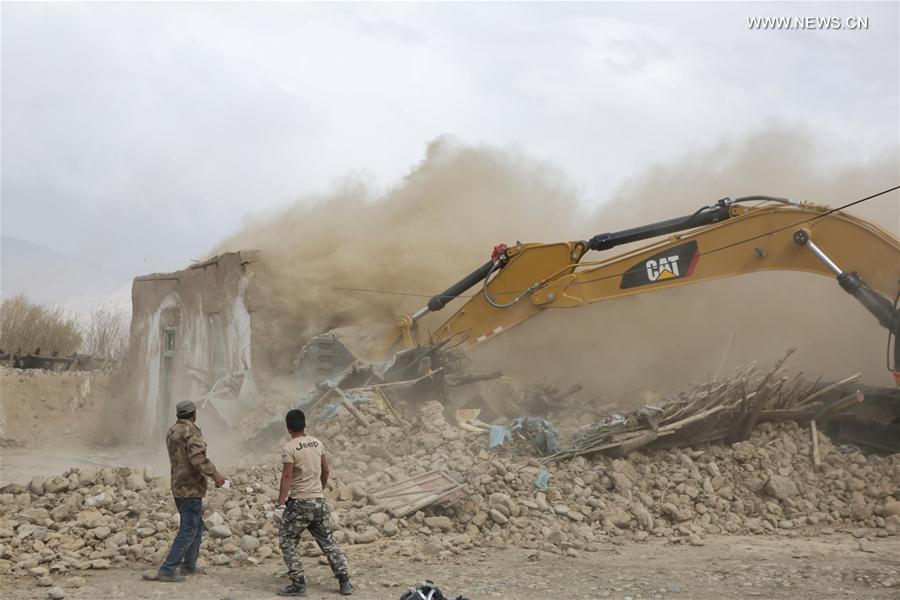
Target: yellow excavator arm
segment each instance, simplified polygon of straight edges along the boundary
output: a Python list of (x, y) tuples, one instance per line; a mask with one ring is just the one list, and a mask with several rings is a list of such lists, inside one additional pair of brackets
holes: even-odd
[[(451, 339), (471, 347), (548, 309), (580, 307), (593, 302), (721, 278), (770, 270), (804, 271), (836, 278), (841, 287), (862, 303), (894, 336), (900, 331), (900, 313), (895, 306), (900, 284), (900, 241), (893, 234), (861, 218), (826, 207), (766, 197), (751, 197), (734, 200), (724, 199), (691, 215), (619, 232), (602, 234), (585, 241), (497, 246), (491, 260), (440, 295), (432, 297), (425, 308), (401, 318), (386, 347), (401, 339), (408, 345), (428, 341), (437, 342)], [(429, 340), (418, 340), (415, 323), (426, 314), (434, 312), (476, 285), (481, 288), (431, 334)], [(601, 251), (651, 238), (658, 240), (607, 259), (583, 260), (589, 251)], [(895, 337), (894, 365), (895, 378), (900, 370), (900, 349)]]

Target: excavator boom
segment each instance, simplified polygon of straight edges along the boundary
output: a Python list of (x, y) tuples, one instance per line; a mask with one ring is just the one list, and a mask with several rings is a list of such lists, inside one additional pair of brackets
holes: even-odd
[[(773, 270), (809, 272), (836, 278), (843, 289), (855, 296), (895, 337), (900, 327), (900, 316), (894, 303), (900, 281), (900, 239), (878, 226), (857, 216), (816, 205), (791, 203), (777, 199), (754, 197), (732, 201), (724, 199), (689, 216), (619, 232), (598, 235), (590, 240), (539, 244), (518, 244), (495, 254), (494, 258), (443, 293), (431, 299), (425, 308), (400, 320), (394, 340), (401, 336), (409, 343), (415, 343), (414, 322), (478, 284), (483, 287), (430, 335), (432, 343), (450, 339), (471, 347), (548, 309), (573, 308), (604, 300), (721, 278)], [(589, 251), (599, 251), (663, 235), (668, 236), (607, 259), (583, 260)], [(895, 347), (895, 375), (900, 368)], [(747, 207), (749, 201), (763, 203)]]
[[(595, 302), (721, 278), (775, 270), (808, 272), (835, 278), (842, 289), (854, 296), (894, 337), (893, 372), (900, 386), (900, 311), (896, 308), (900, 290), (900, 241), (895, 235), (864, 219), (828, 207), (761, 196), (734, 199), (724, 198), (689, 215), (617, 232), (604, 233), (587, 240), (550, 243), (528, 243), (495, 247), (492, 258), (443, 292), (431, 298), (418, 312), (403, 316), (369, 359), (379, 360), (398, 348), (451, 342), (470, 348), (547, 310), (576, 308)], [(426, 337), (415, 326), (421, 318), (442, 308), (476, 286), (481, 288)], [(335, 355), (335, 351), (319, 347), (327, 343), (347, 349), (334, 335), (319, 336), (304, 347), (303, 355), (322, 354)], [(585, 261), (590, 252), (604, 252), (621, 245), (633, 245), (623, 253), (611, 257)], [(319, 363), (338, 368), (328, 360)]]

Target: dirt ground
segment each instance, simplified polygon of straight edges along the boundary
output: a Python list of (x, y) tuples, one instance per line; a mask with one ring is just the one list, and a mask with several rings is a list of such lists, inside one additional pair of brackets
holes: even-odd
[[(786, 598), (795, 599), (896, 599), (900, 594), (900, 538), (881, 538), (867, 543), (865, 552), (847, 531), (813, 538), (770, 536), (710, 536), (702, 547), (668, 544), (664, 542), (608, 544), (603, 551), (574, 558), (514, 549), (473, 551), (450, 559), (415, 557), (407, 565), (379, 558), (376, 545), (348, 547), (356, 592), (353, 597), (363, 600), (398, 599), (406, 587), (430, 577), (450, 598), (463, 593), (472, 600), (488, 598), (657, 599)], [(66, 598), (81, 600), (106, 598), (196, 600), (255, 600), (276, 598), (275, 590), (285, 582), (282, 565), (273, 559), (253, 568), (211, 567), (208, 574), (181, 584), (164, 584), (141, 581), (144, 566), (72, 573), (87, 578), (84, 588), (66, 590)], [(314, 559), (307, 559), (308, 599), (338, 598), (335, 581), (327, 568)], [(31, 578), (4, 578), (0, 584), (0, 595), (5, 599), (46, 599), (48, 589), (37, 587)]]
[[(58, 372), (39, 370), (19, 370), (0, 366), (0, 388), (2, 395), (0, 406), (0, 441), (6, 454), (8, 449), (47, 445), (58, 446), (62, 439), (69, 445), (87, 446), (119, 444), (128, 438), (122, 423), (134, 423), (132, 405), (121, 401), (122, 390), (126, 381), (122, 372), (101, 370), (86, 372)], [(118, 423), (118, 427), (110, 428), (108, 423)]]

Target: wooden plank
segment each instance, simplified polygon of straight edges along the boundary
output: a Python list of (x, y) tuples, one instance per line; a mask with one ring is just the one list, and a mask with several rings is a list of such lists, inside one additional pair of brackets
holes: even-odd
[(850, 406), (864, 401), (864, 396), (862, 392), (858, 390), (853, 393), (848, 395), (841, 399), (827, 406), (813, 418), (821, 422), (832, 418)]
[(376, 502), (386, 507), (387, 511), (394, 517), (402, 517), (434, 503), (438, 502), (463, 488), (463, 484), (459, 483), (442, 470), (433, 471), (402, 481), (372, 492), (369, 496)]
[(440, 501), (463, 488), (462, 483), (441, 493), (432, 494), (416, 502), (398, 507), (399, 508), (388, 510), (394, 518), (400, 518), (406, 516), (430, 505)]
[(416, 489), (412, 489), (409, 491), (397, 492), (393, 492), (386, 496), (372, 496), (380, 501), (383, 500), (391, 500), (389, 499), (404, 497), (418, 495), (416, 496), (420, 496), (427, 493), (431, 493), (431, 490)]
[(335, 388), (329, 387), (329, 389), (322, 394), (306, 411), (307, 415), (311, 416), (316, 408), (333, 392)]
[(812, 410), (802, 409), (779, 409), (777, 410), (770, 410), (762, 411), (758, 420), (760, 422), (778, 422), (790, 420), (799, 421), (806, 421), (811, 419), (815, 414)]
[(378, 498), (387, 498), (405, 491), (444, 477), (441, 472), (434, 472), (429, 477), (415, 478), (396, 483), (376, 491), (372, 492), (372, 496)]
[(812, 442), (813, 462), (816, 467), (821, 467), (821, 461), (818, 440), (817, 428), (815, 418), (810, 423), (811, 434), (812, 438)]
[(662, 433), (669, 431), (674, 431), (692, 423), (706, 418), (725, 409), (723, 405), (718, 405), (700, 413), (693, 415), (682, 420), (659, 428), (659, 432)]
[(370, 425), (368, 421), (364, 416), (353, 404), (341, 388), (334, 388), (338, 393), (340, 395), (341, 401), (344, 406), (353, 417), (361, 424), (366, 427)]
[(389, 411), (402, 429), (406, 429), (406, 424), (395, 410), (389, 401), (386, 395), (380, 387), (376, 387), (375, 390), (385, 404)]
[(389, 388), (406, 386), (414, 384), (425, 379), (430, 378), (444, 369), (444, 367), (442, 366), (427, 373), (417, 378), (409, 380), (369, 385), (352, 388), (346, 390), (352, 392), (359, 391), (368, 391), (374, 388)]
[[(760, 385), (756, 391), (757, 396), (753, 400), (752, 404), (748, 407), (748, 414), (740, 424), (735, 435), (729, 438), (729, 442), (734, 442), (743, 441), (749, 438), (765, 406), (767, 399), (764, 386)], [(771, 373), (768, 373), (764, 382), (766, 383)], [(742, 394), (744, 389), (742, 386)]]
[(653, 430), (647, 430), (643, 435), (630, 439), (624, 442), (617, 448), (613, 449), (610, 453), (611, 456), (621, 457), (626, 455), (637, 449), (647, 445), (658, 439), (658, 432)]
[(825, 394), (843, 385), (857, 381), (862, 377), (862, 373), (856, 373), (856, 374), (829, 385), (801, 400), (797, 405), (798, 407), (808, 404), (820, 396)]
[(439, 478), (446, 475), (440, 470), (432, 470), (421, 474), (398, 481), (392, 483), (384, 486), (378, 490), (379, 492), (385, 490), (400, 489), (411, 485), (415, 485), (423, 481), (427, 481), (435, 478)]
[(388, 500), (394, 496), (405, 495), (410, 491), (427, 492), (432, 492), (458, 485), (458, 482), (443, 471), (436, 470), (429, 472), (398, 482), (389, 485), (373, 491), (369, 495), (379, 501)]

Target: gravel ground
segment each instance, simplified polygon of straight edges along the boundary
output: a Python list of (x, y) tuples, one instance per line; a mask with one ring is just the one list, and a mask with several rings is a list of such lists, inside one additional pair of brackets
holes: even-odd
[[(701, 547), (663, 542), (606, 544), (601, 552), (569, 557), (517, 549), (475, 550), (450, 559), (414, 557), (407, 565), (379, 558), (378, 544), (347, 548), (356, 588), (355, 599), (397, 599), (406, 588), (425, 578), (432, 578), (447, 595), (465, 594), (473, 600), (488, 598), (655, 599), (785, 598), (794, 599), (895, 599), (900, 597), (900, 537), (881, 538), (862, 544), (846, 531), (810, 538), (779, 536), (708, 536)], [(142, 567), (72, 573), (53, 582), (62, 585), (72, 574), (86, 578), (82, 588), (66, 588), (66, 598), (89, 600), (112, 598), (144, 599), (243, 600), (276, 598), (275, 590), (284, 583), (282, 564), (271, 559), (256, 567), (211, 567), (209, 573), (182, 584), (162, 584), (141, 581)], [(320, 561), (310, 557), (307, 561), (309, 586), (306, 597), (313, 599), (338, 598), (335, 579)], [(38, 586), (33, 578), (5, 576), (0, 584), (0, 596), (7, 600), (48, 598), (48, 588)]]

